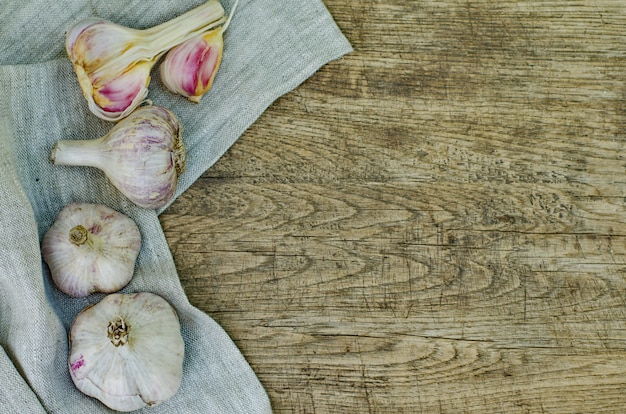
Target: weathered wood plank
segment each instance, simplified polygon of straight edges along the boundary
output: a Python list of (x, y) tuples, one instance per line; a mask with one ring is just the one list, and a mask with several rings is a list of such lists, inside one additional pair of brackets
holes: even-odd
[(325, 1), (356, 52), (326, 66), (301, 87), (277, 101), (230, 151), (160, 217), (190, 301), (216, 319), (231, 335), (265, 385), (276, 411), (309, 413), (622, 412), (626, 402), (626, 188), (623, 148), (626, 140), (626, 31), (626, 3), (619, 1), (574, 2), (340, 1)]

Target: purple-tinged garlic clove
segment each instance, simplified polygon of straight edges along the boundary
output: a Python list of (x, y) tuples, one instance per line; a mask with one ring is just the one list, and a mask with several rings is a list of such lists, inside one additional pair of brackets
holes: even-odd
[(131, 411), (161, 403), (175, 395), (181, 385), (184, 354), (184, 343), (177, 314), (170, 304), (163, 298), (154, 294), (142, 292), (134, 294), (110, 294), (98, 303), (82, 311), (75, 319), (70, 330), (70, 352), (68, 362), (71, 378), (78, 389), (85, 394), (97, 399), (110, 408), (120, 411)]
[[(103, 119), (118, 120), (127, 116), (146, 99), (148, 92), (148, 87), (150, 80), (150, 71), (154, 62), (139, 62), (117, 77), (110, 80), (97, 86), (95, 82), (93, 83), (77, 69), (77, 75), (82, 86), (82, 91), (89, 90), (88, 105), (92, 113)], [(87, 82), (83, 81), (87, 78)]]
[(194, 102), (198, 103), (203, 95), (210, 89), (221, 63), (223, 47), (222, 29), (217, 29), (190, 40), (172, 49), (166, 56), (160, 68), (161, 79), (163, 83), (170, 91), (183, 96)]
[(172, 92), (183, 96), (194, 102), (198, 103), (201, 99), (211, 88), (221, 64), (224, 46), (223, 35), (231, 21), (238, 4), (237, 0), (231, 10), (229, 17), (223, 26), (195, 37), (171, 49), (164, 58), (160, 68), (161, 79), (164, 85)]
[[(110, 121), (117, 121), (128, 115), (144, 101), (150, 79), (149, 73), (152, 67), (162, 55), (173, 47), (214, 28), (224, 23), (224, 10), (218, 0), (210, 0), (205, 3), (176, 18), (157, 26), (142, 30), (133, 29), (102, 19), (90, 18), (77, 22), (66, 33), (66, 50), (78, 79), (82, 92), (88, 103), (90, 110), (99, 118)], [(132, 87), (127, 89), (128, 93), (119, 100), (109, 100), (103, 107), (98, 99), (98, 92), (111, 86), (111, 82), (116, 83), (115, 89), (120, 89), (120, 84), (131, 83)]]
[(50, 158), (53, 164), (95, 167), (101, 169), (117, 189), (134, 203), (142, 207), (153, 209), (164, 207), (173, 197), (176, 190), (178, 179), (185, 169), (186, 153), (182, 139), (179, 121), (173, 113), (165, 108), (157, 106), (142, 106), (113, 127), (109, 133), (100, 138), (92, 140), (62, 140), (57, 142), (51, 152)]
[(44, 261), (48, 264), (53, 282), (63, 292), (73, 297), (83, 297), (96, 292), (110, 293), (118, 291), (129, 283), (133, 275), (135, 264), (141, 245), (141, 236), (138, 228), (134, 221), (123, 214), (103, 205), (83, 203), (74, 203), (64, 207), (58, 215), (54, 223), (43, 237), (41, 248)]

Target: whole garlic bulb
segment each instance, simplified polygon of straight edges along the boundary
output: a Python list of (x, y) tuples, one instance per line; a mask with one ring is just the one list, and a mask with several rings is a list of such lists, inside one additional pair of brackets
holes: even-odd
[(181, 134), (181, 127), (175, 115), (166, 108), (151, 105), (141, 107), (118, 123), (103, 137), (91, 140), (59, 140), (51, 151), (50, 158), (53, 164), (96, 167), (102, 170), (117, 189), (138, 206), (155, 209), (163, 206), (174, 197), (179, 175), (185, 170), (186, 153)]
[(54, 284), (63, 292), (74, 297), (83, 297), (95, 292), (109, 293), (118, 291), (129, 283), (133, 275), (135, 263), (141, 244), (140, 232), (134, 221), (121, 213), (103, 205), (83, 203), (74, 203), (64, 207), (58, 215), (56, 220), (44, 236), (42, 242), (42, 254), (44, 261), (48, 264)]
[(176, 393), (181, 383), (184, 354), (184, 345), (176, 312), (166, 300), (154, 294), (144, 292), (133, 294), (111, 294), (95, 305), (84, 310), (76, 317), (70, 330), (70, 351), (68, 363), (72, 380), (80, 391), (99, 400), (110, 408), (120, 411), (130, 411), (157, 404), (170, 398)]

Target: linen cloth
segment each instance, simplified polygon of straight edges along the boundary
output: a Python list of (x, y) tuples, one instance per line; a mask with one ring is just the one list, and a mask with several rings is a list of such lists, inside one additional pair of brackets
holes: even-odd
[[(164, 296), (178, 311), (186, 347), (182, 387), (174, 397), (160, 405), (139, 411), (154, 413), (263, 413), (272, 411), (268, 396), (255, 374), (226, 332), (204, 313), (190, 305), (181, 286), (169, 248), (157, 217), (160, 212), (139, 208), (124, 198), (99, 170), (83, 167), (52, 166), (48, 159), (51, 148), (59, 139), (92, 139), (106, 134), (114, 124), (100, 120), (89, 112), (65, 52), (64, 31), (77, 20), (93, 15), (141, 30), (172, 18), (202, 3), (198, 0), (113, 0), (101, 1), (79, 0), (0, 0), (0, 383), (0, 413), (94, 413), (111, 411), (98, 401), (79, 393), (70, 379), (67, 366), (68, 345), (67, 332), (75, 315), (83, 308), (104, 298), (100, 294), (81, 299), (69, 298), (55, 288), (39, 250), (41, 239), (64, 205), (78, 201), (104, 204), (132, 217), (140, 228), (143, 242), (132, 281), (121, 293), (148, 291)], [(197, 105), (166, 91), (159, 79), (158, 69), (153, 70), (149, 99), (177, 114), (183, 126), (183, 139), (188, 149), (187, 170), (180, 179), (177, 196), (186, 189), (221, 156), (276, 98), (298, 86), (322, 65), (351, 51), (349, 44), (320, 0), (241, 0), (226, 35), (223, 62), (211, 91)], [(233, 0), (221, 0), (228, 15)]]

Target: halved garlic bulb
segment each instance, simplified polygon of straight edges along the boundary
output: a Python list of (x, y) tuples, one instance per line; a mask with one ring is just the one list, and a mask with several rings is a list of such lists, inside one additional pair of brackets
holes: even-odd
[(174, 197), (179, 175), (185, 170), (186, 151), (181, 136), (181, 128), (178, 120), (172, 112), (165, 108), (157, 106), (141, 106), (129, 116), (118, 123), (103, 137), (91, 140), (62, 140), (57, 142), (49, 155), (53, 164), (96, 167), (102, 170), (116, 188), (137, 205), (147, 208), (155, 209), (163, 206)]
[(160, 68), (161, 79), (164, 85), (171, 91), (186, 97), (192, 101), (198, 103), (203, 95), (209, 91), (221, 64), (224, 45), (223, 35), (231, 21), (238, 4), (238, 0), (235, 1), (228, 18), (223, 26), (194, 37), (170, 50), (164, 58)]
[(149, 29), (139, 30), (129, 28), (103, 19), (89, 18), (78, 22), (68, 30), (66, 38), (66, 50), (77, 76), (82, 92), (88, 103), (90, 111), (103, 120), (116, 121), (125, 117), (144, 101), (147, 95), (151, 68), (163, 53), (175, 46), (223, 23), (224, 10), (218, 0), (210, 0), (205, 3), (174, 19)]
[(181, 335), (179, 321), (175, 311), (167, 301), (158, 295), (144, 292), (133, 294), (110, 294), (98, 303), (82, 311), (75, 319), (70, 330), (70, 351), (68, 363), (71, 377), (77, 388), (85, 394), (96, 398), (110, 408), (120, 411), (131, 411), (157, 404), (170, 398), (177, 392), (181, 383), (184, 354), (184, 342)]
[(132, 219), (104, 205), (81, 203), (73, 203), (64, 207), (57, 216), (56, 220), (44, 236), (42, 242), (42, 257), (49, 266), (53, 282), (63, 292), (74, 297), (83, 297), (95, 292), (109, 293), (118, 291), (129, 283), (133, 275), (135, 263), (141, 244), (141, 237), (138, 227)]

